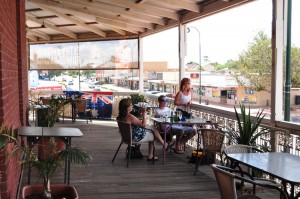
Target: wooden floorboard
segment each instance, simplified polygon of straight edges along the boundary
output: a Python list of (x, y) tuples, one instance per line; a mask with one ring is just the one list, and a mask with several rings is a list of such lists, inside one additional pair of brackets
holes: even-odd
[[(81, 199), (138, 199), (145, 198), (162, 199), (201, 198), (220, 198), (217, 184), (213, 177), (212, 171), (209, 166), (201, 166), (197, 175), (193, 176), (194, 165), (188, 163), (187, 157), (190, 153), (191, 149), (188, 148), (185, 154), (167, 154), (166, 164), (162, 166), (162, 146), (156, 143), (156, 154), (159, 158), (154, 165), (145, 158), (137, 160), (131, 160), (128, 169), (126, 166), (126, 160), (125, 155), (126, 145), (122, 146), (113, 164), (111, 161), (120, 141), (120, 135), (115, 121), (95, 121), (91, 124), (87, 124), (83, 121), (76, 121), (75, 125), (69, 121), (65, 121), (64, 124), (58, 122), (55, 126), (63, 126), (80, 128), (84, 135), (84, 137), (72, 139), (72, 146), (77, 145), (88, 150), (93, 159), (87, 167), (71, 167), (71, 185), (75, 186)], [(63, 183), (63, 171), (59, 170), (50, 182), (54, 183)], [(42, 181), (35, 178), (36, 174), (33, 172), (31, 178), (33, 183), (39, 183)], [(141, 149), (143, 154), (147, 155), (147, 144), (142, 144)], [(266, 198), (279, 198), (269, 195), (269, 192), (259, 193)], [(27, 183), (27, 170), (25, 169), (23, 177), (23, 184)]]

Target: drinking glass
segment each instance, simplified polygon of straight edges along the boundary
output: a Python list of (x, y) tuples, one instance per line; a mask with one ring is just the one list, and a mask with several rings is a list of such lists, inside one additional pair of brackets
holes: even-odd
[(182, 112), (180, 111), (179, 110), (178, 115), (179, 121), (181, 121), (182, 117)]

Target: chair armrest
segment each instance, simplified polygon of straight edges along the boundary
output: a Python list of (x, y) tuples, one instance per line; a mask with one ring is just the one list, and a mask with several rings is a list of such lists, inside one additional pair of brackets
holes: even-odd
[(254, 147), (252, 147), (252, 150), (256, 153), (262, 153), (265, 152), (261, 150)]
[(254, 194), (255, 192), (255, 187), (258, 186), (264, 187), (272, 189), (274, 189), (280, 192), (280, 196), (284, 198), (282, 199), (288, 199), (288, 197), (286, 193), (280, 188), (274, 185), (270, 185), (272, 184), (258, 182), (254, 180), (248, 179), (240, 176), (236, 176), (233, 178), (235, 178), (242, 181), (243, 182), (247, 182), (253, 184)]
[(247, 176), (252, 180), (255, 180), (253, 176), (246, 172), (241, 170), (237, 170), (223, 166), (218, 165), (218, 167), (226, 171), (233, 173), (238, 173), (242, 175), (242, 176), (246, 175)]

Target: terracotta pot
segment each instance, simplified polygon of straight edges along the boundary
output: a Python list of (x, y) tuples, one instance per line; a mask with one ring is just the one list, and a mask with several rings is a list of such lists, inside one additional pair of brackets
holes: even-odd
[[(48, 156), (49, 158), (50, 144), (50, 138), (46, 137), (42, 138), (38, 141), (38, 159), (41, 160), (46, 160)], [(56, 146), (55, 148), (55, 152), (57, 152), (61, 151), (65, 149), (65, 144), (61, 139), (57, 138), (55, 138)]]
[[(51, 185), (51, 192), (52, 196), (54, 196), (64, 194), (68, 195), (72, 197), (72, 199), (78, 199), (79, 197), (75, 187), (69, 185), (63, 184), (55, 184)], [(30, 196), (36, 194), (43, 194), (44, 189), (43, 186), (44, 185), (37, 184), (35, 185), (27, 185), (23, 187), (22, 192), (22, 199), (24, 199), (28, 196)]]

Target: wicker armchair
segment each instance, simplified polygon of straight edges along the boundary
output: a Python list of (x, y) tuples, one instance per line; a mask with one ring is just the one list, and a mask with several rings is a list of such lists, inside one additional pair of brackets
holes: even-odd
[(82, 118), (86, 119), (87, 125), (89, 121), (92, 123), (92, 113), (91, 109), (87, 109), (86, 102), (88, 101), (85, 99), (77, 99), (79, 100), (75, 100), (75, 103), (76, 111), (79, 117), (84, 117)]
[[(280, 198), (286, 199), (288, 198), (285, 192), (281, 189), (276, 186), (259, 182), (255, 181), (252, 177), (245, 172), (218, 165), (212, 163), (211, 168), (212, 168), (216, 178), (221, 196), (221, 199), (259, 199), (259, 197), (255, 195), (255, 189), (257, 186), (264, 187), (269, 189), (273, 189), (278, 191), (280, 195)], [(243, 183), (246, 182), (252, 185), (253, 191), (253, 195), (243, 195), (239, 197), (237, 196), (236, 187), (236, 180), (238, 180)], [(233, 173), (243, 173), (243, 175), (248, 175), (249, 178), (245, 178), (240, 176), (241, 175), (236, 175)]]
[[(113, 163), (118, 153), (120, 148), (123, 143), (129, 145), (127, 146), (131, 146), (134, 144), (148, 143), (148, 141), (146, 142), (136, 142), (132, 141), (132, 127), (130, 123), (125, 122), (121, 121), (117, 121), (118, 123), (119, 131), (121, 135), (121, 141), (119, 146), (112, 160)], [(129, 167), (130, 156), (131, 152), (131, 147), (128, 148), (130, 148), (129, 153), (129, 155), (127, 159), (127, 167)], [(152, 141), (153, 147), (153, 157), (155, 154), (155, 147), (154, 142), (153, 143)], [(146, 129), (152, 132), (154, 134), (153, 131), (151, 129)], [(154, 156), (153, 159), (153, 165), (155, 161), (155, 160)], [(153, 135), (153, 141), (154, 141), (154, 135)]]
[[(226, 160), (226, 156), (227, 154), (242, 153), (256, 153), (263, 152), (257, 149), (252, 146), (246, 145), (236, 144), (238, 145), (232, 145), (226, 146), (223, 152), (224, 152), (225, 156), (225, 160)], [(230, 163), (230, 167), (234, 169), (235, 169), (237, 166), (239, 170), (245, 172), (249, 174), (253, 174), (253, 172), (251, 168), (245, 165), (236, 165), (232, 162), (229, 162)], [(257, 183), (258, 182), (273, 185), (279, 187), (281, 187), (281, 184), (271, 179), (262, 178), (254, 177)], [(251, 188), (253, 187), (252, 184), (246, 183), (245, 182), (242, 186), (241, 184), (238, 180), (237, 183), (237, 185), (239, 185), (241, 190), (241, 194), (243, 194), (246, 192), (250, 192), (254, 189)], [(257, 191), (258, 189), (262, 190), (265, 188), (263, 187), (257, 186), (256, 189)], [(227, 163), (228, 164), (228, 160)]]
[[(215, 161), (216, 153), (220, 153), (218, 154), (221, 155), (222, 147), (225, 136), (226, 135), (222, 133), (217, 129), (201, 129), (202, 140), (203, 148), (203, 155), (199, 158), (197, 155), (197, 159), (196, 161), (194, 175), (196, 175), (198, 170), (198, 168), (202, 161), (205, 153), (209, 152), (213, 152), (214, 154), (214, 159)], [(197, 151), (199, 151), (200, 141), (200, 135), (198, 132)]]

